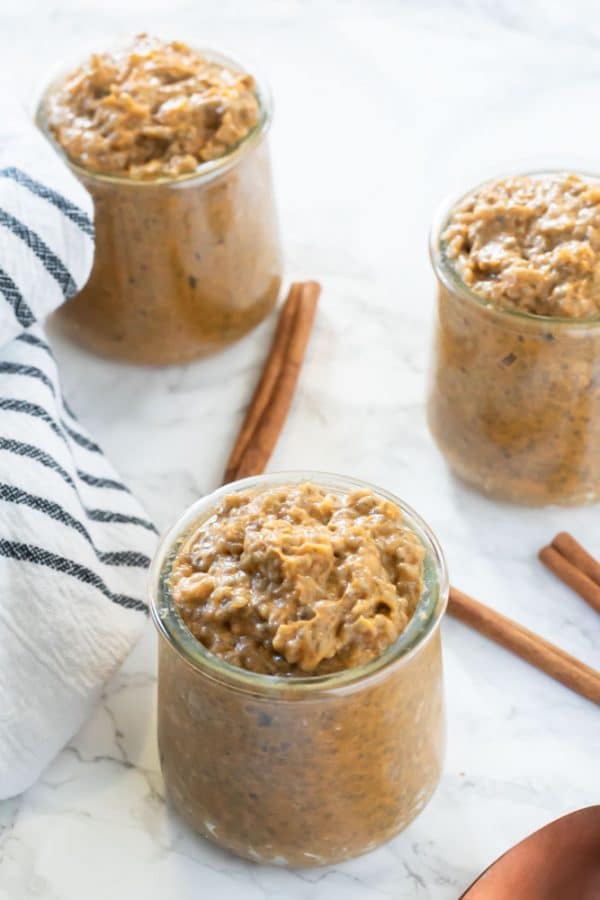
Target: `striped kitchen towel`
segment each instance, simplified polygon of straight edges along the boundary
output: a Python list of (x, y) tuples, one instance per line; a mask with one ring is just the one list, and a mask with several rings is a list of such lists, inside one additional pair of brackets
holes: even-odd
[(63, 397), (55, 361), (41, 324), (48, 313), (77, 292), (88, 277), (93, 257), (92, 203), (88, 195), (19, 108), (0, 109), (0, 799), (25, 790), (86, 719), (100, 695), (103, 684), (124, 659), (146, 624), (145, 573), (155, 542), (155, 529)]

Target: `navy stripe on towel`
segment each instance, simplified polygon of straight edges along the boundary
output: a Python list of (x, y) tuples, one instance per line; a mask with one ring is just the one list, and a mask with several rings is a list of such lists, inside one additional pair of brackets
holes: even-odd
[(0, 291), (8, 303), (12, 308), (15, 316), (20, 325), (26, 328), (30, 326), (36, 321), (32, 312), (12, 278), (0, 267)]
[(122, 483), (113, 479), (99, 477), (85, 472), (81, 470), (77, 470), (77, 475), (82, 481), (91, 486), (104, 489), (111, 489), (130, 493), (129, 489)]
[(34, 404), (27, 401), (11, 398), (0, 398), (0, 409), (23, 413), (42, 420), (51, 428), (54, 433), (67, 443), (67, 438), (57, 423), (45, 409), (37, 404)]
[(18, 399), (12, 398), (0, 398), (0, 409), (5, 409), (11, 411), (24, 413), (40, 419), (47, 423), (55, 433), (64, 441), (68, 444), (67, 435), (71, 437), (79, 446), (96, 453), (101, 454), (101, 450), (98, 445), (83, 435), (74, 430), (63, 421), (59, 424), (42, 406)]
[(131, 524), (139, 526), (154, 533), (158, 533), (156, 527), (150, 522), (142, 518), (121, 513), (100, 509), (87, 510), (88, 517), (92, 520), (100, 522), (124, 524)]
[(143, 554), (132, 551), (103, 552), (96, 547), (88, 530), (83, 523), (58, 504), (46, 498), (31, 494), (15, 486), (0, 482), (0, 500), (18, 505), (23, 505), (43, 514), (80, 534), (89, 544), (100, 562), (111, 565), (147, 568), (150, 563), (149, 558)]
[(4, 450), (15, 454), (19, 456), (29, 458), (39, 463), (49, 469), (56, 472), (71, 487), (77, 492), (77, 487), (71, 475), (48, 453), (33, 445), (10, 438), (0, 436), (0, 450)]
[(37, 181), (16, 167), (8, 167), (0, 170), (0, 177), (10, 178), (26, 188), (34, 194), (48, 201), (58, 209), (68, 218), (76, 224), (84, 233), (93, 238), (94, 234), (93, 224), (88, 216), (82, 209), (58, 192)]
[(99, 446), (88, 438), (73, 429), (63, 421), (60, 422), (63, 428), (72, 439), (80, 446), (92, 452), (101, 454), (102, 452)]
[(0, 223), (23, 241), (42, 263), (47, 271), (59, 285), (66, 299), (74, 296), (77, 291), (77, 287), (70, 273), (64, 264), (36, 232), (27, 227), (24, 223), (2, 208), (0, 208)]
[(35, 335), (28, 332), (23, 332), (14, 339), (40, 348), (44, 350), (54, 359), (54, 355), (50, 346), (47, 342)]
[(56, 392), (55, 385), (47, 374), (42, 370), (37, 367), (23, 364), (6, 361), (0, 361), (0, 374), (14, 374), (32, 377), (37, 379), (47, 386), (55, 398)]
[(98, 575), (86, 567), (66, 558), (34, 545), (0, 539), (0, 555), (12, 559), (34, 563), (71, 576), (86, 584), (93, 586), (112, 602), (124, 607), (148, 613), (147, 605), (141, 600), (112, 592)]
[[(0, 365), (0, 375), (3, 371), (8, 374), (18, 374), (37, 378), (45, 384), (56, 398), (56, 390), (51, 378), (42, 370), (37, 367), (3, 361)], [(25, 332), (19, 335), (16, 339), (39, 347), (46, 350), (54, 360), (53, 352), (48, 344), (32, 335)], [(76, 442), (94, 452), (101, 452), (100, 448), (84, 436), (78, 433), (69, 432)], [(79, 421), (76, 415), (68, 403), (63, 393), (61, 391), (61, 400), (64, 409), (75, 422)], [(68, 431), (70, 427), (63, 423), (64, 428)]]
[[(49, 454), (31, 444), (27, 444), (7, 438), (0, 438), (0, 449), (23, 456), (27, 456), (57, 473), (78, 493), (77, 486), (67, 471)], [(149, 520), (106, 509), (88, 509), (82, 505), (86, 516), (94, 522), (114, 522), (121, 525), (137, 525), (158, 535), (158, 529)], [(81, 480), (95, 487), (106, 487), (114, 491), (116, 484), (121, 486), (116, 488), (130, 493), (125, 486), (109, 478), (100, 478), (78, 469), (77, 474)], [(13, 408), (4, 405), (7, 401), (0, 399), (0, 409)], [(13, 403), (23, 404), (24, 401), (14, 400)], [(59, 429), (57, 433), (64, 439), (64, 436)], [(45, 412), (39, 406), (34, 408)], [(53, 420), (48, 416), (49, 421), (55, 424)], [(30, 403), (25, 405), (34, 406)]]
[[(75, 492), (81, 502), (77, 485), (69, 473), (48, 453), (33, 445), (0, 436), (0, 449), (24, 457), (30, 458), (58, 474)], [(119, 482), (94, 476), (81, 470), (77, 470), (77, 474), (81, 481), (96, 487), (122, 490), (129, 493), (128, 489)], [(83, 509), (88, 517), (95, 521), (120, 521), (116, 519), (124, 514), (109, 511), (90, 510), (81, 503)], [(127, 517), (127, 524), (135, 524), (142, 523), (142, 527), (157, 533), (156, 529), (151, 523), (144, 520), (140, 520), (136, 517)], [(98, 517), (109, 515), (111, 519), (102, 519)]]

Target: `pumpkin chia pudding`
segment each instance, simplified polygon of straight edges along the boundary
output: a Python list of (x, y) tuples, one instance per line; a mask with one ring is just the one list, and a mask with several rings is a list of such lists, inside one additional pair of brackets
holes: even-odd
[(255, 326), (274, 306), (280, 286), (281, 268), (279, 238), (266, 137), (271, 117), (268, 93), (240, 65), (213, 52), (197, 50), (180, 41), (165, 41), (142, 34), (121, 49), (93, 54), (49, 87), (38, 108), (38, 123), (64, 155), (95, 200), (96, 256), (91, 278), (81, 293), (58, 312), (56, 319), (69, 334), (94, 352), (139, 363), (163, 364), (182, 361), (217, 350)]
[(163, 543), (153, 567), (157, 583), (152, 610), (161, 635), (159, 654), (159, 745), (164, 776), (172, 803), (196, 830), (238, 854), (257, 861), (293, 865), (322, 864), (351, 857), (378, 846), (407, 825), (425, 805), (439, 781), (444, 743), (444, 727), (439, 622), (448, 595), (445, 567), (436, 541), (412, 511), (378, 490), (343, 479), (315, 475), (309, 480), (281, 480), (265, 476), (231, 485), (192, 507)]
[(244, 138), (259, 123), (260, 107), (254, 80), (250, 74), (236, 71), (207, 57), (180, 41), (163, 42), (142, 33), (132, 44), (114, 52), (94, 53), (47, 98), (47, 125), (72, 162), (90, 171), (139, 179), (152, 179), (194, 173), (201, 163), (224, 155)]
[(432, 258), (439, 283), (438, 312), (428, 410), (431, 430), (452, 469), (462, 478), (491, 497), (529, 505), (574, 504), (594, 501), (600, 497), (600, 183), (589, 176), (557, 172), (508, 177), (482, 185), (442, 214), (432, 233)]

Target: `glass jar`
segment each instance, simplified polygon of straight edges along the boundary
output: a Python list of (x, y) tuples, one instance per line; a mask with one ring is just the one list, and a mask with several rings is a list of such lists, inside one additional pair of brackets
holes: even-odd
[(431, 233), (430, 253), (438, 284), (438, 302), (428, 400), (428, 418), (431, 431), (450, 468), (463, 480), (490, 497), (524, 505), (580, 504), (600, 499), (600, 319), (581, 320), (540, 316), (517, 311), (495, 308), (465, 285), (445, 250), (441, 236), (461, 198), (445, 204), (437, 214)]
[[(146, 181), (94, 173), (70, 162), (47, 128), (46, 99), (65, 77), (65, 72), (45, 90), (37, 109), (37, 123), (93, 197), (95, 209), (96, 251), (92, 275), (81, 292), (58, 310), (54, 318), (64, 332), (87, 349), (107, 357), (142, 364), (178, 364), (216, 351), (233, 342), (257, 325), (274, 307), (280, 290), (282, 263), (267, 136), (273, 114), (268, 89), (256, 82), (261, 111), (259, 123), (234, 149), (222, 157), (201, 164), (194, 174)], [(208, 50), (202, 54), (237, 71), (240, 64)]]
[[(150, 581), (151, 611), (159, 633), (158, 738), (163, 775), (172, 804), (197, 832), (239, 855), (261, 863), (300, 866), (328, 864), (369, 851), (404, 829), (428, 802), (440, 778), (445, 740), (440, 623), (447, 602), (448, 582), (444, 559), (436, 538), (414, 511), (386, 491), (347, 478), (308, 472), (260, 476), (230, 484), (192, 505), (162, 540), (152, 565)], [(363, 486), (401, 507), (407, 525), (415, 531), (425, 546), (425, 588), (413, 618), (401, 636), (381, 656), (360, 667), (325, 676), (287, 677), (256, 674), (231, 665), (206, 650), (191, 634), (176, 611), (169, 588), (170, 566), (181, 542), (204, 519), (209, 518), (223, 494), (309, 481), (339, 494)]]

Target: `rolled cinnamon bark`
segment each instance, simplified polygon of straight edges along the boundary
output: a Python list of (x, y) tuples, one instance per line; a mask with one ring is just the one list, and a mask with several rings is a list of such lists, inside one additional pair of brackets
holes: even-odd
[(582, 571), (574, 565), (560, 552), (552, 544), (541, 550), (538, 555), (541, 562), (566, 584), (582, 597), (590, 606), (600, 613), (600, 582), (598, 585)]
[(293, 283), (283, 308), (269, 355), (260, 380), (249, 407), (239, 435), (225, 470), (224, 483), (236, 480), (263, 472), (272, 454), (286, 419), (292, 400), (313, 324), (320, 288), (316, 281)]
[(458, 619), (504, 647), (574, 691), (600, 705), (600, 673), (589, 667), (559, 648), (519, 624), (454, 588), (450, 588), (448, 612)]
[(591, 555), (585, 549), (573, 536), (566, 532), (561, 532), (552, 540), (552, 546), (574, 566), (590, 579), (600, 586), (600, 562)]

